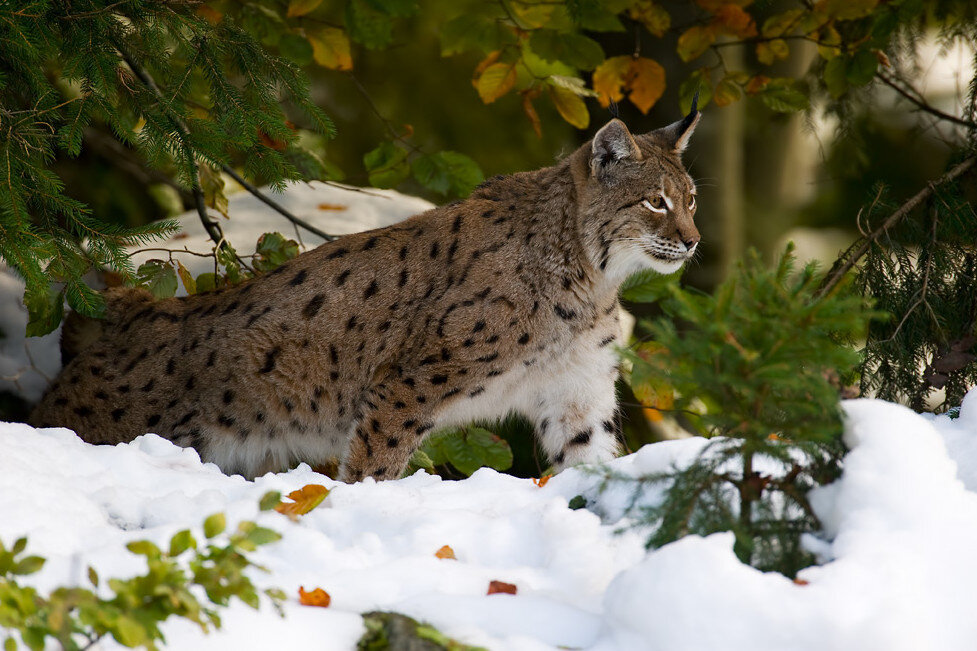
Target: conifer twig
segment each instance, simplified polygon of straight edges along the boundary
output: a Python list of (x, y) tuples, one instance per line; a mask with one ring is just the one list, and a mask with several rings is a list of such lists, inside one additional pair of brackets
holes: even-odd
[(921, 94), (914, 89), (912, 93), (903, 88), (893, 79), (881, 72), (876, 75), (883, 83), (891, 88), (903, 97), (923, 111), (931, 114), (941, 119), (972, 129), (977, 129), (977, 123), (949, 114), (934, 107), (921, 98)]
[[(189, 144), (189, 130), (184, 122), (163, 104), (179, 134), (187, 159), (192, 171), (191, 188), (195, 206), (202, 224), (210, 238), (219, 249), (225, 242), (222, 230), (219, 224), (212, 219), (207, 212), (204, 196), (199, 184), (199, 170), (191, 148)], [(148, 72), (138, 64), (134, 60), (120, 43), (115, 43), (124, 61), (145, 86), (154, 94), (161, 103), (165, 103), (165, 97)]]
[(822, 283), (817, 293), (817, 298), (821, 298), (830, 292), (868, 251), (873, 243), (886, 231), (898, 222), (934, 193), (936, 188), (954, 180), (971, 170), (977, 162), (977, 155), (971, 155), (938, 179), (933, 181), (903, 204), (888, 217), (884, 220), (882, 224), (862, 239), (860, 244), (847, 251), (835, 262)]
[(228, 165), (222, 165), (222, 170), (234, 179), (237, 183), (254, 196), (293, 223), (318, 236), (328, 241), (333, 241), (337, 239), (337, 236), (328, 234), (300, 218), (296, 216), (276, 202), (247, 181)]

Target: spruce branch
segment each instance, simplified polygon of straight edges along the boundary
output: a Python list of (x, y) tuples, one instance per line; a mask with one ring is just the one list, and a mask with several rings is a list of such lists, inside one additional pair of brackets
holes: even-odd
[(937, 188), (955, 180), (970, 171), (977, 162), (977, 155), (971, 155), (938, 179), (929, 183), (915, 195), (908, 200), (883, 221), (881, 225), (864, 237), (836, 260), (832, 267), (826, 275), (817, 293), (816, 297), (820, 299), (834, 289), (844, 277), (870, 249), (873, 243), (885, 232), (900, 221), (934, 193)]

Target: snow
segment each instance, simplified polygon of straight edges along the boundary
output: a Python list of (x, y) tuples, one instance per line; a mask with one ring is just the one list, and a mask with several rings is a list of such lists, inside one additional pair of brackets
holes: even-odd
[[(131, 576), (143, 570), (142, 560), (123, 550), (126, 542), (144, 538), (162, 544), (181, 527), (198, 530), (205, 516), (223, 510), (231, 523), (249, 518), (283, 533), (283, 539), (252, 554), (269, 572), (250, 572), (258, 587), (280, 587), (290, 596), (282, 620), (267, 603), (256, 613), (236, 602), (224, 616), (224, 629), (206, 636), (190, 623), (172, 620), (164, 627), (170, 649), (254, 649), (315, 643), (322, 649), (351, 650), (364, 630), (359, 613), (389, 609), (429, 622), (459, 640), (493, 649), (812, 649), (972, 649), (977, 629), (970, 598), (977, 581), (977, 495), (964, 482), (977, 465), (977, 392), (969, 393), (957, 418), (920, 416), (900, 406), (873, 400), (846, 401), (846, 441), (851, 448), (841, 479), (812, 493), (811, 500), (826, 529), (821, 539), (809, 541), (825, 562), (800, 573), (801, 584), (742, 565), (732, 552), (732, 535), (690, 536), (657, 550), (645, 551), (643, 534), (621, 526), (630, 494), (615, 487), (597, 496), (598, 477), (581, 469), (566, 470), (543, 487), (484, 468), (465, 481), (447, 481), (421, 473), (397, 481), (339, 484), (305, 467), (251, 481), (222, 475), (216, 467), (152, 434), (115, 447), (86, 445), (65, 429), (34, 429), (22, 424), (0, 424), (0, 536), (7, 543), (24, 534), (30, 537), (29, 550), (50, 560), (30, 581), (45, 591), (62, 584), (82, 584), (89, 564), (104, 578)], [(615, 471), (633, 476), (687, 463), (703, 446), (700, 439), (653, 444), (611, 463)], [(322, 505), (294, 522), (275, 512), (258, 513), (257, 502), (267, 490), (291, 491), (313, 482), (332, 488)], [(298, 604), (298, 586), (324, 588), (333, 599), (327, 610)], [(518, 595), (485, 595), (492, 579), (517, 584)], [(586, 509), (570, 510), (568, 500), (579, 493), (588, 496), (604, 519)], [(452, 546), (458, 560), (440, 560), (433, 555), (443, 545)], [(98, 648), (119, 648), (109, 639)]]

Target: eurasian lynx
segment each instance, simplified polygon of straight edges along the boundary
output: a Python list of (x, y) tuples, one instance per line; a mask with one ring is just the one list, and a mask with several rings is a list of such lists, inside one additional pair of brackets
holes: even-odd
[[(693, 255), (700, 236), (694, 224), (695, 186), (679, 158), (700, 116), (694, 107), (686, 119), (634, 138), (620, 120), (612, 120), (588, 143), (553, 167), (488, 180), (465, 201), (430, 210), (393, 226), (352, 235), (310, 251), (270, 273), (234, 287), (207, 294), (155, 301), (142, 289), (109, 290), (109, 313), (93, 341), (72, 358), (33, 414), (34, 424), (68, 426), (91, 443), (118, 443), (151, 431), (198, 450), (202, 459), (247, 476), (285, 469), (299, 460), (314, 464), (341, 457), (341, 479), (398, 478), (426, 434), (435, 428), (519, 412), (532, 420), (542, 447), (556, 467), (610, 459), (618, 449), (615, 430), (617, 359), (612, 346), (620, 337), (617, 292), (622, 280), (643, 267), (672, 273)], [(64, 329), (65, 347), (70, 350), (83, 320), (74, 315)]]

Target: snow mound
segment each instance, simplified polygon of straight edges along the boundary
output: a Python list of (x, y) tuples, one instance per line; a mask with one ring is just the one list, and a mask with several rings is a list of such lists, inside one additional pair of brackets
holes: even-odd
[[(342, 235), (389, 225), (434, 207), (430, 202), (388, 190), (362, 189), (318, 182), (290, 184), (282, 194), (276, 194), (263, 187), (266, 193), (291, 213), (330, 234)], [(0, 357), (0, 392), (8, 391), (36, 403), (61, 368), (59, 347), (60, 329), (40, 338), (26, 338), (27, 311), (23, 304), (24, 283), (13, 271), (0, 264)], [(250, 194), (240, 191), (229, 195), (229, 221), (217, 216), (226, 237), (243, 256), (253, 253), (258, 238), (265, 232), (277, 231), (290, 238), (302, 240), (304, 251), (321, 244), (322, 239), (304, 230), (297, 232), (291, 223)], [(206, 253), (213, 247), (194, 211), (179, 215), (180, 231), (167, 240), (150, 245), (150, 247)], [(176, 256), (195, 276), (213, 269), (213, 259), (182, 253)], [(167, 254), (159, 251), (146, 251), (133, 254), (133, 262), (136, 266), (152, 258), (165, 259)], [(182, 284), (177, 294), (186, 295)]]
[[(320, 649), (349, 650), (364, 630), (358, 613), (391, 609), (427, 621), (464, 642), (499, 649), (690, 650), (823, 649), (973, 649), (977, 626), (970, 603), (977, 576), (977, 497), (957, 477), (957, 468), (977, 466), (973, 445), (977, 437), (976, 390), (968, 396), (959, 419), (924, 418), (900, 406), (870, 400), (846, 402), (846, 439), (851, 448), (842, 478), (810, 496), (826, 528), (824, 540), (810, 540), (827, 562), (802, 572), (798, 583), (742, 565), (734, 556), (732, 535), (691, 536), (651, 552), (638, 531), (619, 531), (630, 495), (606, 492), (597, 500), (605, 520), (588, 511), (568, 509), (568, 498), (595, 490), (595, 475), (571, 468), (543, 487), (484, 468), (465, 481), (445, 481), (422, 473), (397, 481), (338, 484), (304, 466), (287, 473), (265, 475), (252, 482), (222, 475), (214, 466), (152, 434), (115, 447), (86, 445), (65, 429), (35, 429), (19, 424), (0, 424), (0, 537), (8, 543), (20, 535), (30, 535), (30, 551), (50, 558), (44, 570), (29, 579), (41, 589), (82, 582), (89, 564), (103, 577), (130, 576), (143, 570), (142, 560), (124, 551), (125, 542), (146, 538), (161, 544), (179, 528), (198, 528), (206, 515), (223, 510), (231, 521), (253, 519), (284, 534), (282, 540), (252, 555), (269, 573), (251, 573), (258, 587), (281, 587), (290, 597), (283, 620), (266, 605), (257, 613), (237, 603), (224, 615), (225, 629), (206, 637), (186, 621), (166, 624), (168, 649), (261, 649), (273, 646), (304, 646), (313, 638)], [(703, 441), (692, 439), (648, 446), (612, 463), (617, 471), (633, 474), (662, 471), (693, 458)], [(258, 513), (257, 500), (268, 490), (290, 491), (315, 482), (333, 489), (322, 505), (295, 523), (274, 512)], [(303, 607), (297, 603), (298, 586), (324, 588), (333, 598), (328, 609)], [(485, 595), (491, 579), (517, 584), (518, 595)], [(458, 560), (440, 560), (433, 555), (443, 545), (451, 545)]]

